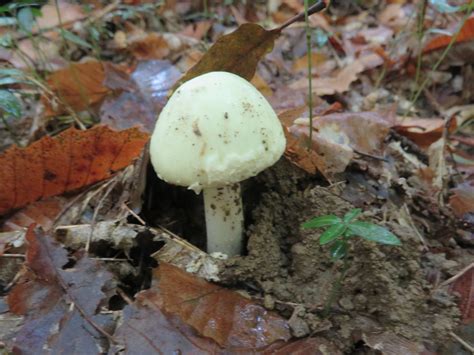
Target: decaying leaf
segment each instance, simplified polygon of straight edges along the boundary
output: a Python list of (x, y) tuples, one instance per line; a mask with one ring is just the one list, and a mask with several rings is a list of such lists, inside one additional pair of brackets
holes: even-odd
[(461, 312), (462, 320), (464, 324), (468, 324), (474, 321), (474, 262), (470, 267), (465, 270), (460, 277), (455, 280), (450, 286), (450, 291), (456, 293), (460, 296), (459, 301), (459, 307)]
[(115, 282), (111, 273), (105, 270), (99, 262), (90, 259), (82, 254), (74, 255), (75, 263), (73, 267), (66, 267), (69, 261), (67, 251), (50, 237), (44, 234), (41, 230), (30, 227), (26, 236), (28, 244), (26, 256), (26, 268), (15, 286), (8, 295), (8, 301), (11, 312), (21, 315), (25, 315), (25, 322), (16, 336), (14, 350), (21, 353), (35, 353), (40, 349), (45, 352), (60, 353), (99, 353), (107, 350), (108, 344), (106, 340), (108, 327), (113, 324), (111, 315), (100, 314), (100, 307), (106, 304), (111, 296), (115, 293)]
[[(318, 95), (332, 95), (336, 93), (342, 93), (348, 91), (352, 83), (358, 79), (358, 74), (364, 71), (378, 66), (383, 64), (383, 59), (378, 55), (373, 53), (357, 59), (350, 64), (340, 70), (336, 75), (329, 77), (325, 77), (313, 79), (312, 84), (312, 92)], [(296, 81), (289, 86), (293, 89), (308, 88), (308, 78), (303, 78)]]
[(180, 85), (189, 80), (197, 76), (213, 71), (225, 71), (234, 73), (250, 81), (254, 75), (258, 62), (262, 57), (273, 49), (274, 41), (280, 35), (281, 31), (277, 30), (267, 30), (256, 24), (248, 23), (242, 25), (235, 31), (218, 39), (195, 66), (194, 66), (182, 77), (178, 83)]
[[(260, 306), (234, 292), (209, 283), (168, 264), (162, 263), (155, 273), (155, 283), (152, 288), (139, 294), (134, 307), (140, 308), (145, 307), (151, 316), (147, 317), (148, 321), (130, 323), (126, 322), (119, 328), (118, 334), (125, 338), (125, 343), (137, 340), (130, 339), (133, 330), (127, 331), (131, 327), (137, 327), (133, 333), (133, 337), (138, 337), (144, 343), (151, 339), (154, 346), (160, 345), (165, 348), (174, 345), (173, 349), (183, 351), (191, 349), (214, 349), (216, 345), (227, 350), (252, 351), (264, 348), (277, 341), (288, 341), (290, 337), (289, 327), (285, 320), (269, 312)], [(159, 328), (150, 326), (157, 322), (164, 324), (166, 332)], [(196, 336), (205, 338), (195, 343)], [(148, 333), (143, 333), (143, 328), (150, 329)], [(143, 317), (144, 313), (138, 313), (138, 317)], [(158, 316), (158, 320), (152, 320), (153, 316)], [(181, 331), (177, 334), (176, 328)], [(183, 349), (178, 348), (183, 345)]]
[[(418, 145), (423, 148), (428, 148), (433, 143), (440, 139), (446, 122), (442, 119), (432, 118), (419, 118), (413, 119), (407, 119), (402, 121), (393, 127), (399, 134), (407, 137)], [(449, 130), (451, 131), (456, 128), (456, 120), (450, 120), (450, 125)]]
[(52, 104), (51, 99), (43, 97), (42, 100), (46, 108), (45, 116), (53, 116), (65, 112), (65, 108), (62, 103), (66, 104), (76, 111), (81, 111), (91, 106), (100, 102), (111, 92), (111, 88), (106, 86), (105, 81), (107, 77), (107, 66), (111, 66), (111, 64), (94, 61), (80, 63), (73, 63), (68, 68), (57, 71), (51, 74), (47, 79), (49, 87), (61, 101), (56, 103)]
[(449, 203), (453, 210), (455, 215), (459, 218), (465, 218), (469, 214), (474, 215), (474, 181), (467, 181), (460, 184), (455, 188), (451, 190), (452, 195), (450, 196)]
[(49, 230), (52, 226), (59, 213), (61, 212), (66, 205), (68, 200), (65, 198), (57, 196), (34, 202), (25, 207), (14, 214), (4, 222), (0, 230), (4, 232), (9, 231), (14, 231), (23, 230), (29, 227), (30, 224), (34, 223), (43, 228), (43, 230)]
[[(456, 43), (460, 43), (464, 42), (473, 41), (474, 39), (474, 17), (470, 17), (472, 18), (467, 19), (458, 35), (456, 39)], [(446, 35), (442, 35), (436, 37), (426, 44), (423, 50), (424, 54), (425, 53), (444, 48), (449, 45), (452, 39), (452, 36)]]
[(12, 147), (0, 156), (0, 166), (4, 167), (0, 171), (0, 214), (4, 214), (10, 210), (24, 206), (41, 198), (59, 195), (65, 192), (69, 192), (105, 179), (109, 177), (115, 172), (127, 166), (138, 157), (149, 136), (135, 128), (117, 132), (103, 126), (97, 126), (86, 131), (81, 131), (71, 128), (55, 137), (45, 137), (26, 148)]
[[(335, 113), (323, 116), (316, 116), (313, 121), (313, 140), (312, 144), (313, 152), (319, 157), (311, 159), (324, 176), (329, 176), (344, 171), (354, 156), (354, 152), (359, 153), (373, 155), (379, 155), (383, 153), (384, 146), (383, 142), (389, 131), (390, 126), (386, 118), (379, 114), (371, 112), (362, 112), (358, 113)], [(304, 118), (295, 120), (293, 125), (289, 129), (292, 134), (305, 140), (309, 138), (309, 119)]]
[(160, 35), (155, 33), (151, 33), (144, 36), (137, 38), (130, 39), (128, 42), (128, 48), (135, 57), (139, 60), (161, 59), (167, 56), (170, 52), (169, 46), (167, 41)]

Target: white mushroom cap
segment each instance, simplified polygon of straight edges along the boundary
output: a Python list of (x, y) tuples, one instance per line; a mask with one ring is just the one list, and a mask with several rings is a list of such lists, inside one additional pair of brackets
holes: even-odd
[(188, 81), (177, 89), (161, 112), (151, 139), (150, 152), (152, 165), (160, 178), (170, 183), (188, 187), (198, 193), (204, 188), (221, 186), (238, 182), (255, 175), (276, 162), (284, 152), (286, 143), (281, 123), (271, 106), (258, 90), (243, 78), (229, 72), (210, 72)]

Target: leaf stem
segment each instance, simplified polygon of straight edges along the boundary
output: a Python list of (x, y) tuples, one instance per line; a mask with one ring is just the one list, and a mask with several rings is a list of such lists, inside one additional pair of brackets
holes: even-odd
[(309, 117), (309, 133), (308, 148), (310, 149), (312, 145), (313, 129), (313, 105), (312, 82), (312, 56), (311, 29), (309, 25), (309, 17), (308, 4), (308, 0), (304, 0), (305, 14), (306, 39), (307, 45), (307, 57), (308, 79), (308, 95)]
[[(468, 6), (459, 27), (455, 33), (452, 37), (448, 45), (444, 50), (440, 57), (431, 70), (435, 72), (446, 57), (452, 47), (455, 43), (457, 39), (467, 20), (471, 14), (474, 8), (474, 1), (471, 1)], [(428, 76), (421, 84), (418, 89), (416, 93), (411, 101), (409, 106), (406, 110), (404, 116), (406, 117), (413, 106), (423, 91), (430, 80)]]

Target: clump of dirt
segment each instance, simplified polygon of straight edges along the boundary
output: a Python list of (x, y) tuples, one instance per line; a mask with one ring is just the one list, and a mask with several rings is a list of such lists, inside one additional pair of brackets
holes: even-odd
[[(357, 238), (352, 244), (344, 277), (341, 282), (339, 293), (333, 294), (334, 286), (344, 269), (343, 261), (335, 262), (331, 260), (327, 246), (319, 246), (318, 239), (322, 229), (302, 230), (299, 224), (316, 216), (331, 214), (341, 216), (354, 207), (336, 194), (335, 187), (326, 187), (283, 159), (277, 164), (257, 177), (255, 181), (263, 186), (263, 191), (252, 213), (253, 223), (248, 229), (248, 256), (230, 258), (222, 275), (224, 282), (231, 284), (244, 284), (261, 292), (266, 308), (275, 308), (290, 318), (293, 334), (299, 337), (317, 333), (328, 336), (337, 341), (342, 348), (349, 349), (353, 344), (355, 334), (362, 332), (389, 331), (414, 341), (430, 344), (434, 338), (439, 345), (458, 322), (458, 310), (454, 301), (449, 295), (434, 290), (427, 280), (422, 261), (423, 249), (419, 239), (409, 229), (391, 221), (385, 225), (401, 239), (402, 246), (384, 246)], [(365, 213), (360, 219), (383, 225), (381, 221), (374, 217), (382, 211), (372, 209), (370, 213)], [(330, 298), (334, 300), (326, 318), (322, 316)]]

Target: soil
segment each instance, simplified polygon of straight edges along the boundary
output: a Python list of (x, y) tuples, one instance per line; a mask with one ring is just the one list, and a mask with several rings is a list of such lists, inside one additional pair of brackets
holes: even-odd
[[(334, 340), (346, 351), (352, 348), (360, 334), (387, 331), (417, 342), (423, 342), (428, 349), (434, 349), (446, 339), (448, 334), (458, 323), (459, 312), (454, 298), (441, 290), (437, 290), (428, 280), (434, 262), (440, 270), (456, 267), (456, 262), (445, 259), (445, 254), (439, 254), (433, 259), (410, 228), (402, 226), (389, 218), (387, 223), (381, 222), (382, 209), (373, 208), (360, 219), (386, 226), (402, 240), (401, 247), (383, 246), (361, 239), (353, 240), (347, 261), (347, 267), (338, 292), (335, 287), (345, 267), (343, 261), (335, 262), (331, 260), (327, 246), (319, 246), (318, 239), (321, 229), (304, 230), (299, 227), (301, 223), (317, 216), (329, 214), (342, 215), (355, 206), (338, 196), (342, 183), (329, 186), (316, 178), (310, 176), (283, 158), (280, 162), (250, 181), (244, 194), (244, 202), (251, 199), (251, 225), (247, 227), (248, 245), (248, 255), (228, 260), (222, 278), (225, 284), (243, 287), (259, 295), (267, 308), (276, 310), (290, 319), (293, 335), (299, 337), (318, 334)], [(251, 185), (259, 186), (260, 193), (258, 198), (248, 196), (255, 196)]]

